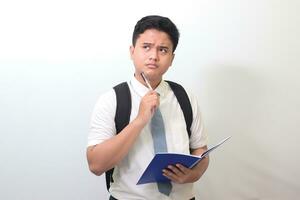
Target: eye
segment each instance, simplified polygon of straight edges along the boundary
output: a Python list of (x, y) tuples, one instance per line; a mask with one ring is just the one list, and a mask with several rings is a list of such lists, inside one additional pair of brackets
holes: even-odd
[(142, 48), (146, 50), (149, 50), (150, 48), (150, 46), (148, 45), (143, 45)]
[(160, 48), (160, 51), (165, 54), (166, 53), (168, 53), (168, 49), (166, 48)]

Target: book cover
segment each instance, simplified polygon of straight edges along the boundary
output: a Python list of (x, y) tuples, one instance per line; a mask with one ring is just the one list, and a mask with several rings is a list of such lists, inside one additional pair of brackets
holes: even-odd
[(212, 151), (229, 139), (231, 137), (227, 137), (216, 145), (210, 148), (203, 153), (199, 156), (183, 154), (175, 153), (157, 153), (151, 161), (142, 175), (137, 183), (137, 185), (139, 184), (143, 184), (155, 182), (170, 182), (170, 180), (164, 176), (163, 177), (162, 170), (165, 169), (169, 165), (181, 164), (188, 168), (192, 168), (194, 166), (210, 153)]

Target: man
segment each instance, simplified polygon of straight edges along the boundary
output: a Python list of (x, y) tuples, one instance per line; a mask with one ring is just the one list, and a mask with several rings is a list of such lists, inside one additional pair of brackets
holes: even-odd
[[(207, 149), (206, 143), (207, 137), (203, 130), (202, 121), (197, 102), (194, 96), (188, 93), (193, 112), (193, 120), (191, 128), (191, 137), (188, 136), (185, 122), (182, 111), (174, 94), (167, 83), (162, 78), (171, 65), (175, 55), (174, 52), (177, 46), (179, 35), (177, 28), (172, 21), (165, 17), (159, 16), (146, 16), (136, 23), (130, 49), (131, 58), (135, 67), (135, 72), (134, 76), (128, 83), (130, 90), (132, 102), (132, 107), (129, 124), (123, 130), (117, 134), (114, 119), (116, 111), (116, 95), (113, 89), (106, 93), (100, 96), (93, 112), (88, 140), (87, 157), (90, 170), (97, 175), (101, 175), (108, 170), (114, 167), (113, 182), (110, 187), (111, 199), (156, 199), (154, 200), (172, 199), (185, 200), (194, 199), (193, 182), (197, 181), (203, 174), (208, 166), (209, 161), (207, 157), (191, 169), (185, 167), (181, 165), (168, 166), (162, 173), (171, 180), (171, 185), (170, 194), (160, 193), (158, 184), (152, 183), (136, 185), (137, 182), (154, 155), (153, 139), (151, 135), (150, 123), (153, 116), (159, 108), (164, 122), (165, 135), (168, 152), (185, 153), (190, 153), (194, 155), (199, 155)], [(152, 89), (148, 88), (146, 83), (140, 73), (144, 73), (150, 84)]]

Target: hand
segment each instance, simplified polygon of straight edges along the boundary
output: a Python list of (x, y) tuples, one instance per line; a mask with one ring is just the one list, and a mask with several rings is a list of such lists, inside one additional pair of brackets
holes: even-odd
[(197, 169), (193, 168), (192, 169), (184, 167), (184, 166), (180, 164), (175, 164), (177, 165), (169, 165), (168, 168), (163, 170), (163, 175), (170, 179), (173, 182), (181, 184), (188, 183), (192, 183), (196, 181), (200, 178), (201, 175)]
[(142, 98), (139, 107), (137, 118), (142, 120), (146, 125), (153, 115), (155, 111), (159, 106), (159, 97), (158, 93), (153, 90), (151, 90), (143, 97)]

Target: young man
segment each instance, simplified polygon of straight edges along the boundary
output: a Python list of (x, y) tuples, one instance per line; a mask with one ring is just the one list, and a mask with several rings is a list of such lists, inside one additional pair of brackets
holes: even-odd
[[(102, 95), (99, 98), (93, 112), (88, 140), (87, 157), (90, 170), (97, 175), (101, 175), (108, 170), (114, 167), (113, 182), (110, 187), (111, 199), (150, 199), (157, 200), (172, 199), (185, 200), (194, 199), (193, 182), (197, 181), (203, 174), (208, 166), (209, 161), (207, 157), (191, 169), (185, 167), (181, 165), (168, 166), (162, 173), (171, 180), (171, 188), (168, 194), (160, 192), (158, 184), (152, 183), (135, 185), (153, 157), (155, 153), (152, 135), (151, 134), (150, 121), (159, 108), (164, 124), (165, 135), (168, 152), (172, 152), (199, 155), (207, 149), (207, 137), (203, 129), (199, 108), (195, 96), (188, 94), (193, 113), (193, 118), (190, 137), (188, 136), (184, 116), (179, 104), (172, 90), (169, 85), (162, 77), (171, 65), (175, 55), (174, 52), (177, 46), (179, 37), (179, 33), (175, 25), (168, 18), (160, 16), (146, 16), (136, 23), (130, 49), (131, 58), (135, 67), (135, 72), (134, 76), (128, 83), (131, 95), (132, 107), (129, 124), (120, 132), (116, 135), (115, 121), (114, 121), (116, 110), (116, 95), (113, 89)], [(151, 86), (149, 89), (141, 74), (143, 71)]]

